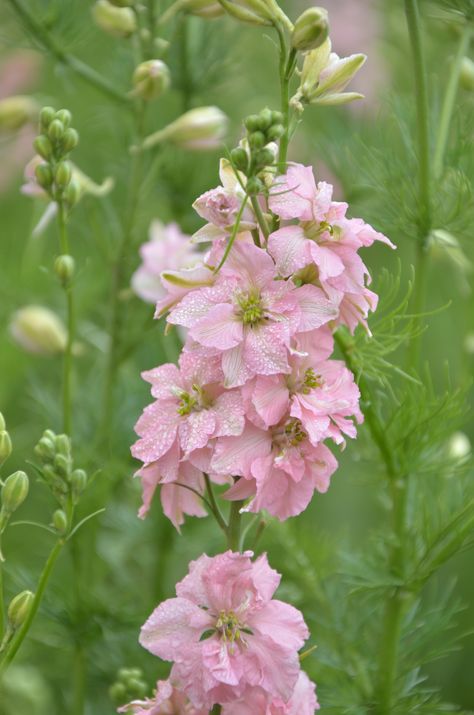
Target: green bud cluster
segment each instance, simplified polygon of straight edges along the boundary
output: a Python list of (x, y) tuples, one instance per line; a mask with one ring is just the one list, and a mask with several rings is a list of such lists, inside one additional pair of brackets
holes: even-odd
[(39, 128), (40, 133), (34, 141), (34, 148), (44, 161), (36, 166), (35, 173), (37, 182), (48, 194), (52, 200), (65, 203), (68, 208), (72, 208), (78, 201), (80, 192), (79, 186), (73, 175), (73, 168), (68, 159), (70, 153), (77, 145), (79, 141), (79, 136), (76, 130), (71, 127), (72, 115), (66, 108), (56, 111), (51, 107), (43, 107), (40, 113)]
[(147, 694), (148, 688), (143, 678), (143, 673), (141, 669), (137, 668), (123, 668), (118, 671), (116, 680), (109, 689), (109, 695), (114, 705), (118, 706), (135, 699), (139, 700), (145, 698)]
[(70, 437), (64, 434), (57, 435), (51, 430), (46, 430), (33, 451), (41, 463), (41, 475), (62, 508), (53, 513), (53, 525), (60, 534), (66, 533), (69, 527), (66, 515), (63, 509), (68, 503), (77, 504), (88, 483), (88, 477), (84, 470), (74, 468)]
[(248, 146), (248, 150), (242, 146), (237, 147), (231, 151), (231, 159), (235, 168), (243, 173), (247, 178), (247, 189), (250, 195), (255, 195), (263, 191), (265, 187), (262, 174), (265, 170), (274, 165), (276, 157), (274, 149), (271, 144), (279, 140), (284, 133), (283, 116), (280, 112), (265, 108), (258, 114), (250, 115), (244, 122), (247, 133), (245, 144)]

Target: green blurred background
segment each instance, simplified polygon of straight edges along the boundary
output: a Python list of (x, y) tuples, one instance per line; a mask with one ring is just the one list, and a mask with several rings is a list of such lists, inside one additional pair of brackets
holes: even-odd
[[(70, 712), (79, 658), (87, 664), (87, 715), (113, 713), (107, 692), (119, 667), (140, 665), (151, 682), (167, 669), (137, 645), (138, 629), (158, 601), (174, 594), (173, 584), (185, 573), (189, 559), (223, 549), (222, 539), (211, 520), (188, 520), (179, 537), (162, 516), (158, 502), (145, 522), (135, 518), (141, 494), (129, 453), (135, 421), (149, 397), (139, 373), (176, 355), (176, 339), (164, 345), (163, 324), (150, 324), (152, 309), (128, 292), (122, 298), (130, 338), (138, 344), (120, 370), (110, 450), (94, 450), (101, 403), (111, 258), (118, 239), (126, 191), (131, 127), (129, 114), (35, 49), (4, 1), (0, 7), (0, 93), (31, 93), (41, 104), (70, 108), (81, 139), (73, 160), (97, 182), (111, 175), (116, 187), (106, 199), (84, 198), (75, 211), (70, 226), (72, 251), (77, 260), (78, 340), (81, 346), (75, 369), (75, 450), (77, 466), (102, 470), (81, 504), (81, 514), (106, 505), (106, 513), (84, 528), (77, 541), (81, 569), (74, 578), (70, 553), (63, 553), (26, 646), (6, 681), (0, 703), (0, 715), (37, 715)], [(341, 55), (362, 51), (370, 56), (353, 87), (366, 93), (366, 100), (348, 108), (308, 108), (290, 154), (292, 159), (315, 165), (318, 177), (336, 183), (336, 198), (349, 200), (353, 216), (362, 216), (399, 246), (396, 255), (379, 246), (364, 255), (377, 284), (384, 267), (408, 284), (414, 259), (413, 225), (408, 222), (416, 168), (411, 140), (414, 129), (413, 75), (401, 1), (328, 0), (334, 49)], [(30, 235), (43, 207), (18, 192), (35, 130), (26, 128), (18, 135), (0, 137), (0, 409), (6, 417), (15, 447), (8, 469), (23, 468), (44, 428), (60, 429), (60, 358), (42, 358), (24, 353), (10, 337), (8, 325), (15, 310), (30, 303), (48, 306), (64, 317), (63, 297), (51, 269), (58, 242), (54, 224), (38, 239)], [(320, 698), (325, 704), (323, 675), (332, 656), (330, 639), (321, 643), (317, 632), (332, 625), (322, 624), (318, 603), (319, 588), (342, 571), (340, 553), (373, 549), (372, 532), (385, 522), (381, 469), (372, 452), (365, 426), (357, 444), (348, 444), (328, 495), (316, 497), (303, 516), (284, 525), (270, 524), (261, 545), (269, 552), (270, 562), (284, 574), (281, 594), (303, 608), (319, 650), (306, 663), (310, 673), (320, 684)], [(266, 105), (278, 107), (277, 51), (270, 33), (225, 19), (208, 22), (190, 18), (166, 29), (173, 88), (165, 99), (154, 102), (148, 117), (148, 131), (161, 127), (187, 107), (216, 104), (230, 116), (229, 147), (238, 140), (242, 118)], [(431, 368), (435, 384), (444, 384), (447, 364), (453, 385), (466, 381), (473, 372), (474, 302), (469, 286), (470, 272), (457, 266), (449, 254), (434, 250), (430, 260), (428, 309), (445, 308), (426, 318), (423, 353)], [(137, 245), (146, 240), (150, 219), (176, 220), (190, 233), (201, 225), (190, 204), (199, 194), (216, 185), (219, 153), (193, 154), (166, 148), (159, 159), (160, 175), (144, 188), (135, 232)], [(28, 4), (67, 49), (85, 60), (125, 91), (136, 63), (133, 42), (107, 36), (92, 24), (89, 0), (28, 0)], [(9, 528), (5, 541), (7, 597), (34, 585), (53, 537), (29, 526)], [(424, 670), (441, 690), (443, 699), (467, 709), (474, 708), (473, 677), (474, 642), (470, 636), (447, 658)], [(433, 15), (433, 4), (423, 2), (433, 119), (438, 117), (440, 98), (457, 38), (456, 32)], [(453, 597), (471, 605), (457, 617), (460, 629), (468, 632), (473, 622), (474, 573), (471, 553), (460, 554), (442, 571), (428, 596), (436, 600), (456, 578)], [(455, 119), (456, 145), (451, 145), (450, 162), (461, 163), (472, 179), (472, 94), (461, 92)], [(19, 518), (48, 522), (54, 508), (50, 495), (36, 482)], [(472, 258), (472, 205), (453, 215), (451, 228), (469, 262)], [(343, 611), (350, 602), (349, 588), (339, 584), (333, 605)], [(294, 0), (281, 4), (293, 19), (307, 4)], [(472, 420), (461, 428), (472, 439)], [(97, 554), (90, 554), (91, 539), (96, 539)], [(140, 262), (136, 251), (129, 272)], [(331, 712), (364, 712), (332, 708)]]

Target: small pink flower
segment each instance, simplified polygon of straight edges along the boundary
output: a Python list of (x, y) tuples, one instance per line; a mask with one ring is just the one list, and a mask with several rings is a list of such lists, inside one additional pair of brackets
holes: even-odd
[[(182, 523), (183, 512), (200, 516), (205, 513), (192, 491), (188, 494), (177, 493), (188, 490), (173, 484), (179, 482), (201, 492), (203, 453), (214, 438), (226, 435), (239, 435), (244, 427), (243, 408), (240, 395), (235, 391), (224, 391), (221, 386), (223, 375), (217, 359), (210, 359), (195, 353), (186, 352), (180, 356), (179, 367), (168, 363), (143, 374), (144, 379), (151, 383), (154, 402), (145, 409), (136, 426), (136, 432), (140, 438), (132, 448), (132, 455), (144, 463), (144, 467), (137, 473), (142, 479), (144, 498), (140, 516), (146, 516), (156, 487), (162, 483), (162, 500), (165, 512), (177, 527)], [(193, 464), (196, 454), (200, 461)]]
[(166, 290), (161, 281), (161, 275), (164, 270), (177, 271), (183, 268), (191, 268), (202, 262), (202, 255), (190, 241), (190, 237), (182, 232), (177, 224), (173, 223), (165, 226), (160, 221), (153, 221), (150, 230), (150, 240), (139, 248), (143, 263), (132, 276), (132, 287), (136, 294), (145, 301), (155, 303), (165, 297)]
[(322, 221), (331, 204), (332, 194), (332, 186), (321, 181), (316, 187), (312, 167), (305, 167), (300, 164), (290, 165), (286, 174), (277, 178), (274, 183), (270, 192), (269, 205), (273, 212), (283, 219), (298, 219), (302, 221)]
[(176, 587), (177, 598), (169, 599), (158, 606), (142, 628), (140, 642), (145, 648), (162, 659), (174, 662), (170, 677), (173, 682), (178, 682), (182, 690), (195, 706), (212, 708), (215, 703), (230, 703), (245, 696), (249, 689), (259, 688), (271, 698), (280, 698), (287, 703), (293, 694), (300, 671), (298, 653), (308, 635), (308, 631), (300, 612), (288, 604), (272, 599), (281, 577), (269, 566), (265, 554), (252, 563), (252, 552), (236, 553), (229, 551), (212, 558), (204, 555), (190, 565), (189, 573)]
[(296, 288), (290, 283), (275, 279), (275, 268), (273, 260), (265, 251), (247, 243), (236, 243), (222, 269), (214, 286), (189, 292), (170, 313), (167, 321), (189, 328), (189, 338), (213, 353), (221, 355), (226, 387), (240, 386), (257, 374), (269, 375), (289, 372), (288, 357), (292, 335), (318, 328), (337, 316), (337, 308), (315, 285)]
[(242, 477), (226, 493), (226, 498), (234, 500), (252, 498), (245, 510), (256, 513), (264, 509), (281, 520), (300, 514), (308, 506), (315, 490), (323, 493), (327, 491), (331, 476), (337, 468), (337, 461), (331, 451), (323, 443), (312, 444), (299, 419), (291, 417), (286, 417), (271, 429), (261, 429), (248, 422), (240, 438), (223, 438), (218, 440), (212, 462), (212, 469), (218, 473)]
[(245, 698), (233, 703), (223, 706), (222, 715), (314, 715), (315, 711), (320, 709), (316, 696), (314, 683), (311, 682), (305, 672), (301, 671), (296, 684), (293, 694), (287, 703), (283, 702), (280, 698), (269, 701), (264, 691), (255, 689), (248, 694)]
[(209, 715), (208, 709), (195, 708), (189, 701), (185, 695), (172, 685), (170, 681), (158, 681), (156, 690), (153, 698), (142, 701), (134, 701), (118, 709), (118, 713), (128, 713), (134, 715)]

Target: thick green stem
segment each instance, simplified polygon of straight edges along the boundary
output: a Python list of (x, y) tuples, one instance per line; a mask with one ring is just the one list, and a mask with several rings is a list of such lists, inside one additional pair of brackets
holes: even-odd
[(462, 63), (463, 59), (468, 51), (472, 35), (472, 27), (470, 23), (466, 23), (452, 67), (443, 103), (438, 131), (433, 162), (433, 173), (435, 178), (439, 178), (442, 174), (451, 123), (458, 89)]
[(233, 501), (231, 504), (228, 528), (227, 530), (228, 546), (232, 551), (239, 551), (241, 539), (240, 540), (242, 517), (240, 511), (244, 504), (244, 501)]
[(222, 711), (222, 706), (219, 704), (214, 705), (214, 706), (211, 711), (211, 715), (220, 715)]
[(29, 612), (23, 624), (6, 649), (0, 661), (0, 676), (4, 673), (15, 657), (23, 642), (32, 624), (42, 600), (47, 584), (59, 555), (64, 545), (64, 541), (61, 537), (56, 543), (51, 551), (39, 580), (35, 595)]
[[(67, 307), (67, 341), (64, 354), (63, 367), (63, 429), (66, 435), (71, 435), (72, 427), (72, 378), (73, 346), (75, 334), (74, 302), (72, 285), (69, 280), (64, 288), (66, 297)], [(66, 208), (61, 200), (58, 204), (58, 221), (60, 249), (63, 255), (69, 255), (69, 246), (66, 222)]]
[(19, 0), (8, 0), (11, 6), (22, 22), (26, 30), (61, 64), (67, 67), (83, 80), (97, 89), (115, 101), (132, 107), (130, 100), (127, 95), (121, 93), (100, 74), (79, 59), (65, 51), (50, 34), (46, 28), (46, 25), (37, 19), (33, 13)]
[(281, 103), (281, 110), (283, 118), (284, 133), (280, 140), (280, 148), (278, 166), (280, 173), (285, 173), (287, 165), (287, 159), (290, 137), (290, 114), (289, 91), (289, 86), (292, 75), (294, 71), (294, 63), (296, 55), (296, 51), (292, 49), (287, 54), (286, 38), (282, 28), (277, 27), (280, 41), (280, 81)]
[(211, 481), (208, 475), (204, 474), (205, 481), (206, 487), (206, 491), (211, 510), (220, 528), (226, 533), (227, 533), (228, 526), (224, 518), (217, 502), (215, 496)]

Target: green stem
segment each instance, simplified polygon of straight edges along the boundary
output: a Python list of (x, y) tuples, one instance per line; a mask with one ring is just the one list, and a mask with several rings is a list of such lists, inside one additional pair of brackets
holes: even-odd
[(251, 196), (251, 204), (265, 239), (267, 242), (270, 232), (269, 227), (259, 202), (257, 196)]
[[(0, 643), (4, 634), (5, 624), (5, 615), (4, 598), (3, 575), (3, 564), (0, 558)], [(1, 543), (0, 545), (0, 556), (1, 554)]]
[(240, 511), (245, 501), (233, 501), (231, 503), (229, 521), (227, 530), (228, 546), (232, 551), (240, 551), (240, 538), (242, 518)]
[(285, 130), (280, 140), (280, 148), (278, 164), (280, 173), (285, 173), (287, 166), (287, 159), (290, 137), (290, 118), (289, 85), (294, 69), (294, 62), (297, 52), (293, 49), (287, 54), (286, 40), (284, 32), (281, 28), (277, 27), (280, 41), (280, 81), (281, 103), (281, 111), (283, 115), (283, 125)]
[(211, 715), (220, 715), (222, 711), (222, 706), (219, 704), (214, 705), (214, 706), (211, 711)]
[[(109, 340), (104, 387), (103, 408), (103, 413), (99, 432), (101, 440), (106, 440), (110, 432), (114, 406), (114, 389), (117, 370), (123, 320), (123, 309), (121, 305), (120, 295), (125, 283), (129, 255), (134, 233), (134, 224), (139, 202), (142, 177), (143, 152), (132, 153), (129, 183), (127, 192), (128, 204), (122, 234), (117, 253), (112, 269), (112, 280)], [(145, 106), (142, 102), (137, 115), (137, 133), (140, 144), (143, 137)]]
[[(66, 435), (71, 435), (72, 425), (72, 378), (73, 346), (75, 334), (74, 303), (73, 292), (71, 283), (69, 280), (64, 287), (67, 305), (67, 341), (64, 354), (63, 369), (63, 429)], [(58, 204), (58, 221), (60, 249), (63, 255), (69, 255), (69, 246), (66, 222), (66, 210), (62, 200)]]
[(132, 107), (130, 100), (127, 96), (119, 91), (100, 74), (79, 59), (63, 50), (47, 30), (45, 24), (38, 20), (30, 10), (19, 0), (8, 0), (11, 6), (23, 23), (28, 32), (61, 64), (67, 67), (83, 80), (97, 89), (115, 101)]
[(227, 523), (226, 523), (218, 504), (215, 497), (211, 481), (208, 475), (204, 473), (204, 477), (206, 486), (206, 491), (208, 496), (208, 500), (211, 507), (212, 512), (220, 528), (227, 534), (228, 527)]
[(442, 174), (445, 154), (447, 146), (450, 128), (458, 89), (462, 63), (463, 59), (468, 51), (472, 35), (472, 28), (470, 23), (466, 23), (452, 67), (443, 103), (438, 130), (433, 162), (433, 173), (435, 178), (439, 178)]
[(59, 555), (64, 545), (64, 539), (59, 539), (51, 551), (39, 580), (36, 592), (29, 612), (24, 622), (10, 643), (0, 661), (0, 676), (4, 673), (15, 657), (23, 642), (32, 624), (42, 600), (47, 584)]

